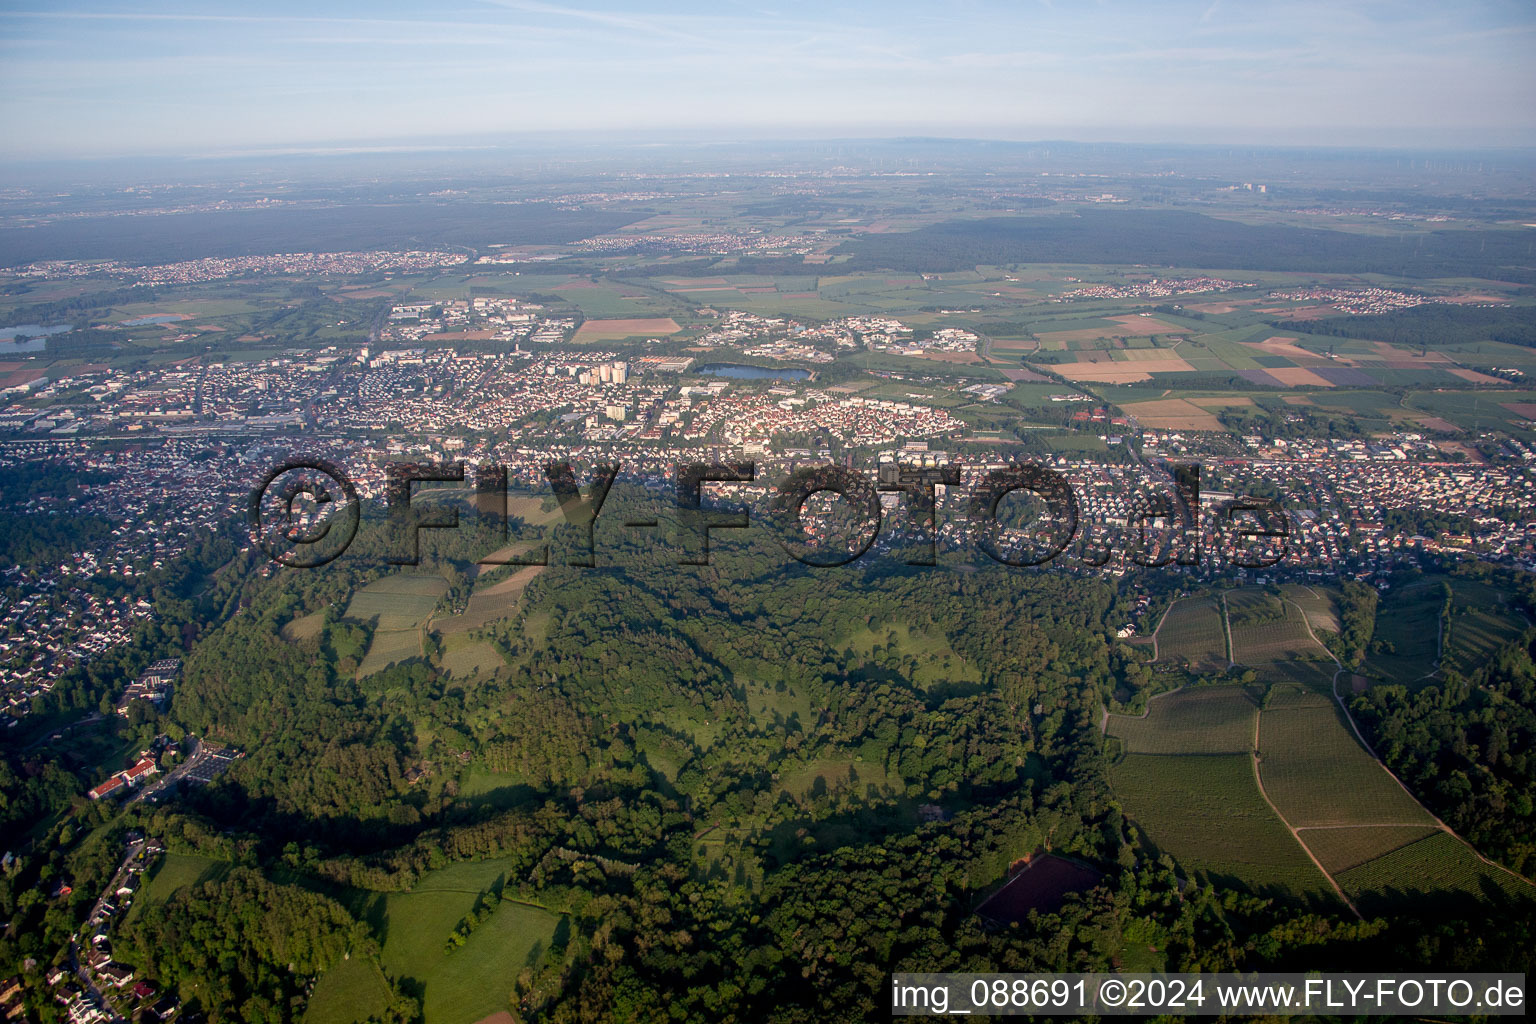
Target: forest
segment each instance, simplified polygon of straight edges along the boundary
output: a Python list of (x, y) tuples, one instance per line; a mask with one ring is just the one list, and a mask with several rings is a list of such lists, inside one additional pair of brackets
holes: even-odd
[(1168, 266), (1331, 273), (1382, 273), (1413, 278), (1478, 277), (1536, 284), (1536, 270), (1530, 269), (1530, 234), (1516, 230), (1439, 231), (1389, 238), (1313, 228), (1246, 224), (1190, 212), (1139, 209), (1109, 210), (1084, 209), (1075, 213), (946, 222), (904, 233), (869, 234), (838, 248), (853, 258), (840, 266), (845, 273), (883, 269), (916, 272), (953, 271), (1022, 262), (1053, 263), (1137, 263)]
[[(523, 1020), (852, 1022), (883, 1014), (890, 970), (1098, 970), (1147, 953), (1168, 970), (1302, 969), (1329, 957), (1367, 968), (1527, 965), (1534, 955), (1528, 907), (1424, 908), (1392, 920), (1356, 918), (1188, 873), (1120, 812), (1097, 719), (1116, 699), (1178, 682), (1107, 639), (1133, 607), (1133, 586), (983, 565), (964, 570), (907, 567), (888, 559), (823, 571), (786, 559), (769, 537), (717, 539), (710, 566), (679, 567), (668, 546), (632, 540), (590, 569), (554, 564), (528, 584), (519, 614), (477, 627), (471, 638), (496, 650), (503, 667), (464, 679), (428, 653), (364, 675), (356, 668), (376, 623), (343, 615), (349, 594), (384, 575), (385, 530), (364, 528), (357, 549), (324, 569), (262, 577), (225, 564), (228, 540), (210, 536), (159, 583), (167, 620), (137, 645), (135, 659), (163, 650), (166, 629), (197, 636), (169, 713), (144, 727), (184, 730), (247, 752), (225, 778), (164, 807), (88, 805), (39, 870), (70, 879), (80, 893), (62, 906), (36, 902), (33, 867), (0, 885), (0, 910), (31, 923), (0, 943), (0, 963), (60, 942), (116, 863), (115, 838), (136, 827), (178, 852), (231, 866), (132, 917), (115, 955), (196, 999), (211, 1021), (298, 1021), (306, 1010), (305, 983), (345, 957), (377, 960), (389, 934), (369, 908), (454, 864), (495, 859), (502, 875), (437, 942), (459, 958), (503, 905), (532, 903), (564, 920), (558, 942), (508, 984)], [(1450, 678), (1406, 702), (1356, 702), (1392, 764), (1453, 824), (1515, 866), (1529, 857), (1529, 751), (1530, 657), (1512, 650), (1472, 683)], [(1021, 858), (1043, 850), (1070, 857), (1100, 873), (1098, 884), (1012, 924), (975, 913)], [(466, 531), (424, 531), (421, 573), (440, 574), (457, 604), (477, 540)], [(391, 973), (381, 1021), (422, 1020), (425, 990), (409, 973)], [(1343, 604), (1346, 647), (1366, 645), (1375, 592), (1358, 587)], [(12, 820), (36, 821), (49, 781), (42, 777), (14, 797), (5, 777)], [(63, 700), (89, 707), (105, 685), (95, 671), (72, 677)], [(487, 794), (476, 778), (503, 780)]]
[(1536, 348), (1536, 306), (1465, 306), (1442, 303), (1426, 303), (1389, 313), (1326, 318), (1321, 320), (1277, 321), (1276, 326), (1282, 329), (1329, 336), (1378, 340), (1405, 347), (1432, 348), (1490, 341)]

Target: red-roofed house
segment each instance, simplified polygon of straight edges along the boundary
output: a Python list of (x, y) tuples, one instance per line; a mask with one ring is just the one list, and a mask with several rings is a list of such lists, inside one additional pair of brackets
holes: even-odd
[(121, 777), (113, 776), (92, 789), (88, 793), (89, 799), (98, 800), (119, 790), (127, 785)]
[(133, 766), (121, 774), (130, 785), (137, 785), (150, 775), (158, 772), (158, 767), (151, 757), (143, 757)]

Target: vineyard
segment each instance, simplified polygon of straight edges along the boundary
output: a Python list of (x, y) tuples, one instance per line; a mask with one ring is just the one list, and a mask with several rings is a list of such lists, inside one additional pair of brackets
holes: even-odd
[(1226, 596), (1231, 633), (1233, 660), (1241, 664), (1255, 665), (1288, 660), (1326, 658), (1326, 651), (1310, 636), (1304, 616), (1294, 605), (1257, 590), (1230, 591)]
[(1336, 876), (1340, 885), (1365, 915), (1389, 913), (1408, 903), (1418, 906), (1437, 899), (1451, 901), (1464, 899), (1468, 895), (1491, 902), (1499, 902), (1517, 894), (1529, 898), (1536, 896), (1536, 889), (1499, 870), (1487, 867), (1459, 840), (1444, 832), (1438, 832)]
[(1260, 773), (1268, 796), (1292, 826), (1431, 823), (1429, 816), (1355, 739), (1339, 709), (1332, 704), (1316, 703), (1310, 705), (1274, 706), (1261, 714), (1259, 730)]
[(1439, 831), (1433, 825), (1412, 825), (1361, 826), (1337, 828), (1308, 828), (1300, 830), (1301, 838), (1325, 869), (1335, 876), (1423, 839)]
[(1457, 580), (1452, 584), (1453, 598), (1449, 628), (1445, 639), (1442, 667), (1466, 675), (1483, 665), (1502, 647), (1517, 636), (1526, 626), (1520, 616), (1508, 609), (1505, 595), (1487, 585), (1465, 580)]
[(1300, 608), (1314, 631), (1324, 630), (1335, 633), (1341, 632), (1341, 626), (1335, 601), (1328, 590), (1320, 586), (1307, 586), (1296, 584), (1284, 584), (1281, 588), (1284, 598)]
[(1250, 758), (1248, 754), (1168, 756), (1131, 754), (1116, 765), (1110, 776), (1126, 812), (1147, 834), (1153, 844), (1202, 877), (1245, 888), (1256, 893), (1290, 899), (1327, 900), (1332, 890), (1295, 840), (1265, 804), (1254, 783)]
[(1173, 603), (1156, 633), (1159, 662), (1183, 664), (1194, 670), (1223, 670), (1229, 665), (1226, 634), (1220, 608), (1212, 599), (1202, 597), (1184, 599)]
[(1188, 688), (1150, 701), (1146, 717), (1110, 716), (1107, 732), (1121, 739), (1128, 754), (1191, 754), (1246, 753), (1252, 748), (1253, 724), (1258, 706), (1249, 692), (1237, 686)]
[(1386, 592), (1378, 607), (1375, 630), (1368, 658), (1368, 667), (1391, 682), (1410, 683), (1421, 678), (1433, 670), (1438, 657), (1441, 606), (1443, 602), (1439, 585), (1430, 579)]

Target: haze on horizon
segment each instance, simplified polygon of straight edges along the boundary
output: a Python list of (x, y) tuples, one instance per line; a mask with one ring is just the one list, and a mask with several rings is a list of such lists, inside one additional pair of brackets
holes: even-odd
[(265, 147), (342, 147), (539, 132), (654, 132), (731, 140), (752, 137), (926, 135), (1011, 139), (1445, 148), (1536, 146), (1536, 8), (1527, 3), (1478, 0), (1453, 7), (1418, 0), (1250, 5), (1213, 0), (1151, 5), (1113, 0), (1084, 9), (1065, 3), (786, 3), (454, 0), (438, 8), (401, 3), (144, 4), (129, 10), (100, 2), (21, 3), (0, 10), (0, 126), (11, 161), (156, 154), (213, 155)]

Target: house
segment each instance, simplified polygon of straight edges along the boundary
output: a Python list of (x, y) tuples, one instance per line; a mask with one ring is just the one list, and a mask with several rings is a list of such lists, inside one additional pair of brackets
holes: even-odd
[(88, 791), (88, 795), (91, 800), (99, 800), (124, 788), (126, 784), (120, 777), (114, 776)]
[(130, 786), (136, 786), (149, 776), (158, 772), (158, 767), (153, 759), (148, 756), (143, 756), (135, 765), (120, 774)]
[(134, 977), (132, 968), (127, 965), (114, 961), (106, 964), (99, 968), (97, 972), (102, 981), (115, 987), (121, 988), (128, 984)]
[[(157, 773), (159, 769), (152, 757), (144, 755), (131, 767), (114, 775), (88, 792), (89, 798), (96, 801), (113, 794), (120, 795), (128, 789), (135, 787), (151, 775)], [(138, 840), (132, 839), (130, 843)]]

